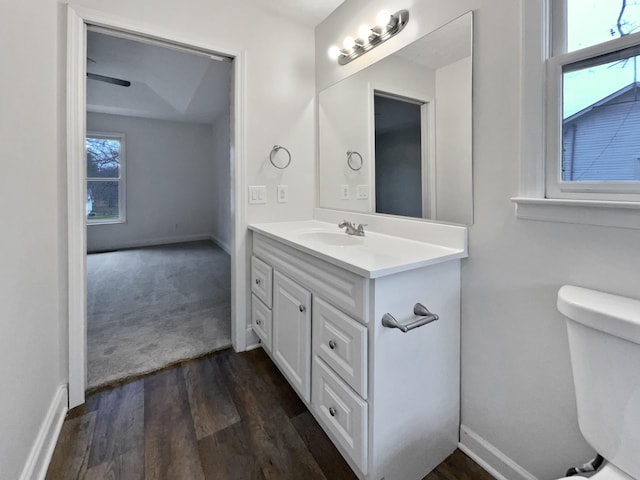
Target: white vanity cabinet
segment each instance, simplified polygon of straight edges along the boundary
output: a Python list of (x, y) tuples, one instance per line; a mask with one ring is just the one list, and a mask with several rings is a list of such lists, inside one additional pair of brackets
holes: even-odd
[[(313, 252), (254, 230), (253, 238), (252, 281), (252, 324), (265, 349), (294, 388), (359, 478), (365, 480), (416, 480), (422, 478), (456, 449), (458, 438), (459, 416), (459, 315), (460, 265), (457, 258), (379, 276), (363, 275)], [(399, 329), (382, 326), (381, 318), (389, 312), (402, 324), (415, 319), (412, 308), (418, 301), (439, 316), (439, 320), (404, 333)], [(259, 293), (268, 283), (272, 284), (272, 299), (260, 298)], [(263, 318), (270, 313), (271, 331), (265, 331)]]

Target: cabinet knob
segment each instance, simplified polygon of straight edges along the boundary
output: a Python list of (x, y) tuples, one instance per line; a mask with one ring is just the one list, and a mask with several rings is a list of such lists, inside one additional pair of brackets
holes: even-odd
[(330, 340), (329, 342), (329, 346), (332, 350), (336, 348), (337, 345), (335, 341), (334, 340)]
[(337, 413), (335, 408), (331, 407), (330, 406), (329, 411), (330, 415), (333, 417), (335, 417), (336, 413)]
[(256, 324), (259, 325), (263, 324), (262, 323), (262, 321), (260, 320), (256, 320)]
[(255, 280), (256, 285), (260, 285), (261, 284), (261, 280), (257, 278)]
[(306, 311), (306, 307), (303, 305), (299, 305), (299, 311), (303, 313)]

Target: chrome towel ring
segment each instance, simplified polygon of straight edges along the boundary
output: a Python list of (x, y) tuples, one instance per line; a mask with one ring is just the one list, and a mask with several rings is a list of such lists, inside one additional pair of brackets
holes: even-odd
[[(286, 148), (282, 146), (278, 145), (274, 145), (269, 155), (269, 158), (272, 165), (276, 168), (281, 169), (285, 169), (290, 165), (291, 161), (291, 155), (290, 151)], [(280, 150), (284, 150), (286, 152), (288, 159), (285, 165), (284, 166), (280, 166), (274, 161), (274, 157)]]
[[(347, 161), (349, 168), (353, 170), (353, 171), (357, 171), (361, 169), (363, 165), (363, 158), (361, 154), (356, 151), (347, 151)], [(359, 166), (355, 167), (353, 163), (353, 157), (354, 155), (358, 157), (359, 159)]]

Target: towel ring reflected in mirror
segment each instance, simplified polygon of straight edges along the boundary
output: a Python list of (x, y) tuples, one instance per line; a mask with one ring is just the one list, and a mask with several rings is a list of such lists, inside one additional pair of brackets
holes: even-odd
[[(353, 171), (357, 171), (361, 169), (363, 165), (363, 158), (361, 154), (356, 151), (347, 151), (347, 161), (349, 168), (353, 170)], [(353, 162), (353, 156), (357, 156), (359, 159), (359, 165), (356, 167)]]
[[(269, 155), (270, 162), (275, 168), (280, 169), (286, 169), (290, 165), (291, 161), (291, 155), (290, 151), (286, 148), (282, 146), (278, 145), (274, 145)], [(288, 159), (284, 166), (279, 166), (273, 159), (280, 150), (284, 150), (286, 152)]]

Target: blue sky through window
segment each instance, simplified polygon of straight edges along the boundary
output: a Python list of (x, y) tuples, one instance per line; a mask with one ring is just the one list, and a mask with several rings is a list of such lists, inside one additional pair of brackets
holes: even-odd
[[(573, 51), (620, 37), (620, 29), (625, 34), (640, 32), (640, 0), (626, 0), (626, 7), (619, 26), (618, 21), (624, 0), (567, 0), (567, 51)], [(640, 62), (631, 58), (625, 61), (612, 62), (611, 64), (593, 67), (565, 74), (563, 78), (563, 117), (566, 118), (637, 80), (640, 72)]]

